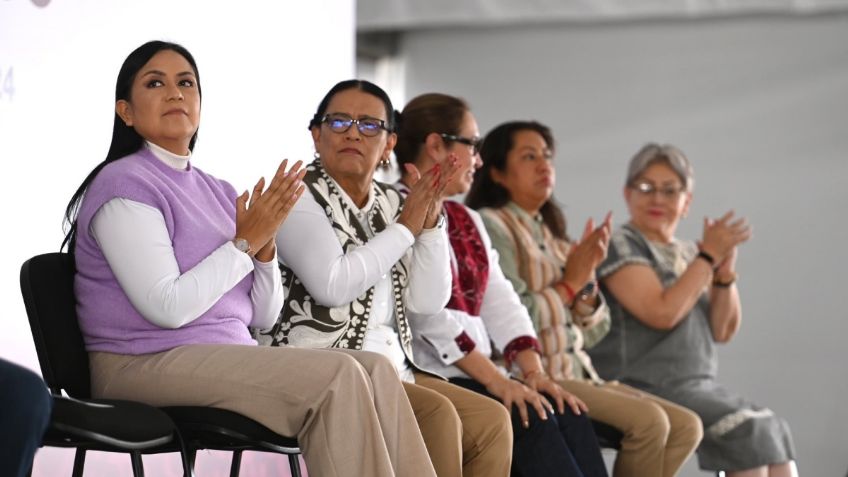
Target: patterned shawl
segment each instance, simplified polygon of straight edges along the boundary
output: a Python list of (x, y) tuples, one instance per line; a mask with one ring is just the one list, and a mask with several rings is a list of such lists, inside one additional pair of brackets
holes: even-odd
[(443, 206), (448, 218), (448, 234), (450, 243), (457, 261), (457, 266), (452, 271), (452, 293), (447, 308), (463, 311), (472, 316), (479, 317), (484, 293), (488, 284), (489, 268), (488, 255), (479, 232), (469, 213), (463, 205), (452, 201), (444, 201)]
[[(344, 348), (358, 350), (362, 348), (370, 313), (374, 290), (373, 286), (353, 301), (341, 306), (330, 308), (315, 302), (297, 276), (284, 264), (280, 263), (283, 285), (287, 298), (276, 324), (267, 332), (260, 332), (257, 338), (260, 343), (275, 346), (291, 346), (314, 348)], [(345, 253), (363, 245), (369, 240), (369, 236), (356, 217), (356, 211), (352, 210), (343, 199), (337, 185), (327, 174), (321, 164), (316, 162), (308, 166), (304, 181), (314, 198), (323, 209)], [(401, 196), (392, 186), (373, 181), (371, 193), (375, 199), (370, 210), (366, 211), (368, 224), (375, 234), (381, 232), (389, 225), (395, 222), (404, 202)], [(408, 285), (408, 273), (411, 250), (391, 268), (392, 293), (395, 301), (395, 316), (400, 342), (408, 358), (412, 361), (412, 338), (403, 301), (404, 291)]]

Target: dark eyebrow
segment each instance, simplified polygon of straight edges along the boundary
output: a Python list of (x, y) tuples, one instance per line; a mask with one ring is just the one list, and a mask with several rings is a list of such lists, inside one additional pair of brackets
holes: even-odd
[(647, 183), (654, 186), (660, 186), (677, 185), (680, 183), (679, 180), (671, 179), (666, 180), (658, 183), (653, 180), (643, 177), (635, 182), (642, 182)]
[[(158, 70), (150, 70), (142, 74), (142, 77), (150, 75), (159, 76), (165, 76), (167, 75), (163, 72)], [(194, 76), (194, 72), (190, 71), (184, 71), (177, 74), (178, 77), (190, 76)]]
[[(524, 146), (519, 147), (519, 152), (529, 151), (534, 153), (537, 152), (536, 148), (533, 146), (526, 145)], [(543, 148), (542, 151), (542, 155), (545, 156), (551, 156), (553, 155), (553, 151), (547, 148)]]
[(350, 114), (342, 112), (330, 112), (325, 114), (328, 116), (342, 116), (353, 119), (361, 120), (366, 119), (381, 121), (385, 124), (387, 120), (372, 116), (368, 115), (362, 115), (356, 118), (353, 118)]

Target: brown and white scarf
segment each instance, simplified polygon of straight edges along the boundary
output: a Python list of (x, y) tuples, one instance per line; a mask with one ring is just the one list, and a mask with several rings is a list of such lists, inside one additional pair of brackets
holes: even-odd
[[(259, 343), (274, 346), (292, 346), (312, 348), (328, 348), (332, 347), (361, 350), (363, 345), (374, 293), (373, 286), (350, 303), (331, 308), (316, 303), (303, 284), (289, 267), (280, 262), (283, 287), (287, 298), (276, 324), (268, 332), (260, 332), (257, 337)], [(324, 211), (345, 253), (365, 244), (370, 237), (357, 218), (355, 213), (343, 198), (337, 184), (329, 177), (321, 164), (316, 162), (308, 166), (304, 181), (316, 201)], [(373, 206), (366, 212), (368, 224), (376, 235), (395, 221), (403, 206), (403, 197), (391, 186), (373, 181), (371, 192), (374, 197)], [(395, 318), (401, 345), (411, 362), (412, 355), (412, 338), (403, 301), (404, 291), (409, 283), (408, 273), (411, 254), (411, 248), (391, 269), (392, 294), (395, 302)]]

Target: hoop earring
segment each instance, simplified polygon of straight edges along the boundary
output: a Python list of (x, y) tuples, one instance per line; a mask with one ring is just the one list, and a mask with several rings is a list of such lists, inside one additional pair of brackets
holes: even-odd
[(385, 169), (389, 169), (391, 165), (390, 159), (388, 157), (384, 157), (379, 161), (378, 166), (381, 168)]

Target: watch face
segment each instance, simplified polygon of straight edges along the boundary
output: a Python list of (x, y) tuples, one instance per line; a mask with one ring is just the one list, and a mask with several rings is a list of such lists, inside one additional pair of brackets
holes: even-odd
[(236, 238), (234, 241), (236, 248), (240, 251), (247, 253), (250, 249), (249, 244), (246, 239)]

